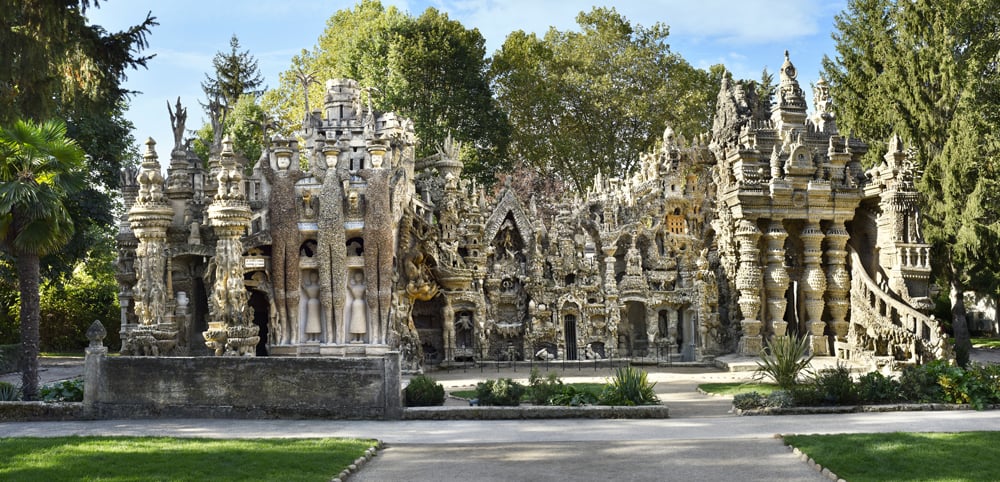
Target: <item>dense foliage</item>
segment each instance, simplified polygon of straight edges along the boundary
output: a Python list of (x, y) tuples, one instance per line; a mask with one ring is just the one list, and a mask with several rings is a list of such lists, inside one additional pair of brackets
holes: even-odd
[(443, 386), (432, 378), (425, 375), (419, 375), (412, 378), (404, 390), (405, 402), (407, 406), (438, 406), (443, 404), (445, 399), (445, 392)]
[(487, 77), (488, 64), (482, 35), (475, 29), (468, 29), (442, 12), (430, 7), (417, 18), (391, 7), (385, 8), (376, 0), (364, 0), (353, 8), (337, 11), (329, 20), (315, 47), (294, 57), (290, 69), (282, 74), (279, 86), (264, 95), (263, 105), (287, 133), (300, 127), (306, 109), (321, 109), (325, 91), (323, 81), (334, 78), (351, 78), (357, 80), (366, 92), (364, 102), (371, 102), (376, 109), (394, 111), (413, 119), (419, 142), (417, 156), (433, 155), (449, 134), (466, 146), (460, 153), (469, 173), (488, 183), (506, 167), (509, 130), (505, 117), (497, 107)]
[(795, 384), (788, 390), (775, 391), (765, 396), (755, 392), (734, 396), (734, 407), (741, 409), (754, 409), (774, 407), (907, 403), (946, 403), (967, 404), (979, 410), (1000, 403), (1000, 365), (982, 365), (973, 363), (965, 368), (951, 365), (944, 361), (936, 361), (923, 365), (905, 367), (899, 379), (876, 372), (867, 373), (855, 379), (846, 366), (840, 365), (836, 367), (819, 371), (811, 379)]
[(521, 399), (526, 390), (523, 385), (508, 378), (504, 379), (489, 380), (477, 383), (476, 392), (479, 405), (490, 406), (516, 406), (520, 405)]
[(528, 164), (546, 176), (558, 177), (577, 188), (588, 187), (597, 171), (612, 176), (621, 176), (631, 173), (641, 154), (654, 145), (668, 126), (689, 138), (700, 134), (709, 128), (722, 73), (721, 65), (708, 72), (693, 67), (667, 46), (668, 27), (658, 22), (650, 27), (635, 25), (611, 8), (595, 8), (577, 15), (580, 32), (551, 29), (542, 37), (520, 31), (511, 33), (492, 61), (491, 76), (500, 104), (512, 124), (511, 155), (516, 162)]

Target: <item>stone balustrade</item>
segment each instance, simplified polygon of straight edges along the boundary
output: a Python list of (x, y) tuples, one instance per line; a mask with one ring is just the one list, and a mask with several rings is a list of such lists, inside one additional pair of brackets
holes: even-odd
[(896, 299), (878, 287), (875, 281), (865, 271), (858, 253), (849, 246), (851, 261), (851, 326), (846, 349), (850, 351), (849, 358), (860, 359), (893, 356), (896, 362), (913, 363), (923, 363), (946, 357), (948, 349), (946, 335), (937, 321)]

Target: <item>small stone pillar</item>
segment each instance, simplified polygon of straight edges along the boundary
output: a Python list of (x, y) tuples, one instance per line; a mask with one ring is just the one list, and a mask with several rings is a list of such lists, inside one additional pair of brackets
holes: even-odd
[(384, 356), (384, 389), (385, 393), (384, 418), (388, 420), (397, 420), (402, 417), (403, 403), (401, 377), (401, 354), (397, 351), (389, 351)]
[(822, 251), (821, 247), (824, 237), (818, 222), (813, 221), (807, 224), (800, 235), (804, 246), (804, 270), (802, 279), (808, 330), (811, 342), (812, 354), (816, 356), (824, 356), (829, 355), (828, 339), (825, 333), (826, 324), (821, 320), (824, 309), (824, 295), (827, 285), (826, 275), (821, 265)]
[(102, 323), (95, 320), (85, 333), (89, 341), (89, 345), (85, 350), (84, 383), (84, 401), (85, 412), (92, 413), (93, 409), (98, 397), (98, 390), (101, 384), (102, 370), (102, 364), (108, 353), (108, 348), (104, 346), (103, 341), (107, 334), (106, 330)]
[(847, 252), (845, 248), (849, 236), (843, 222), (835, 222), (828, 230), (826, 234), (827, 248), (826, 252), (827, 260), (827, 280), (826, 305), (832, 318), (829, 324), (831, 331), (836, 337), (836, 341), (845, 342), (849, 324), (845, 319), (850, 305), (848, 298), (850, 287), (850, 275), (845, 265)]
[(764, 278), (764, 282), (767, 296), (767, 312), (770, 322), (771, 336), (778, 337), (786, 336), (787, 323), (784, 319), (787, 303), (785, 296), (790, 280), (784, 265), (784, 259), (785, 253), (784, 242), (788, 235), (780, 220), (772, 220), (764, 236), (767, 242), (767, 265)]
[(762, 349), (761, 322), (757, 318), (760, 309), (761, 269), (759, 265), (759, 252), (757, 244), (761, 234), (755, 223), (751, 220), (741, 219), (738, 224), (735, 235), (739, 243), (739, 265), (736, 277), (736, 287), (739, 292), (738, 302), (743, 318), (741, 325), (743, 333), (739, 343), (739, 354), (747, 356), (757, 356)]

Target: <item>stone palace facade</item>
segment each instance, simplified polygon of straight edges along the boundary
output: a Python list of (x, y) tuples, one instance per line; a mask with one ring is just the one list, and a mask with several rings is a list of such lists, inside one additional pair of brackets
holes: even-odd
[[(493, 196), (463, 176), (457, 146), (447, 141), (432, 158), (415, 159), (412, 122), (364, 103), (363, 91), (353, 80), (329, 80), (323, 109), (307, 117), (296, 139), (273, 137), (254, 164), (239, 159), (225, 140), (204, 166), (177, 134), (164, 177), (153, 140), (149, 140), (141, 167), (122, 173), (127, 214), (119, 233), (123, 353), (138, 355), (376, 356), (399, 349), (408, 368), (472, 360), (575, 360), (628, 357), (704, 363), (723, 353), (757, 356), (766, 338), (793, 334), (810, 338), (813, 353), (883, 364), (914, 363), (949, 356), (941, 327), (928, 315), (929, 247), (921, 237), (913, 166), (897, 138), (881, 164), (865, 171), (859, 163), (868, 146), (838, 134), (825, 83), (818, 83), (811, 116), (787, 53), (775, 101), (756, 98), (755, 84), (723, 80), (712, 134), (688, 142), (667, 129), (659, 147), (641, 157), (637, 171), (627, 179), (597, 177), (591, 190), (548, 202), (555, 214), (542, 214), (534, 199), (520, 200), (509, 185)], [(183, 118), (174, 129), (183, 134)]]

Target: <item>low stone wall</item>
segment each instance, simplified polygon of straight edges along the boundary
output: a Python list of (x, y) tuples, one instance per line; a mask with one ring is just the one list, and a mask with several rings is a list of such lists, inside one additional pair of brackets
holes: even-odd
[(88, 355), (85, 385), (85, 404), (91, 414), (102, 418), (172, 417), (285, 418), (384, 419), (399, 419), (401, 411), (399, 353), (393, 352), (379, 358), (191, 357), (112, 357)]
[(87, 418), (83, 404), (78, 402), (63, 402), (59, 403), (35, 401), (31, 402), (16, 401), (18, 402), (0, 402), (0, 422), (19, 421), (53, 421), (78, 420)]

